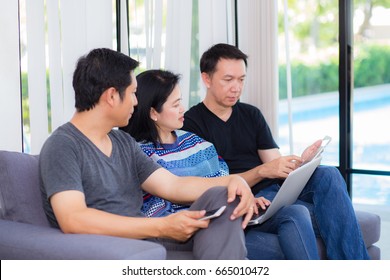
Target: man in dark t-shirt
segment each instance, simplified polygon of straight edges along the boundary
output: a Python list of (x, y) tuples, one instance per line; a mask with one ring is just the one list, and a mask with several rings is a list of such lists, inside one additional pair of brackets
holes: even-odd
[[(310, 158), (320, 145), (322, 141), (317, 141), (303, 152), (301, 157), (293, 155), (287, 156), (282, 156), (266, 122), (259, 109), (253, 106), (239, 102), (246, 75), (247, 55), (234, 46), (226, 44), (216, 44), (207, 50), (202, 56), (200, 62), (201, 77), (206, 88), (206, 96), (203, 102), (191, 108), (185, 115), (185, 120), (183, 129), (194, 133), (214, 144), (219, 154), (227, 162), (231, 173), (238, 173), (248, 182), (256, 196), (264, 196), (271, 201), (279, 189), (280, 180), (286, 179), (287, 175), (301, 165), (305, 160)], [(316, 170), (295, 203), (305, 205), (311, 213), (313, 226), (317, 236), (323, 238), (327, 251), (327, 258), (332, 259), (369, 259), (368, 254), (366, 250), (352, 204), (347, 192), (345, 182), (337, 169), (329, 166), (320, 166)]]
[[(191, 131), (206, 139), (214, 144), (218, 152), (224, 159), (227, 163), (231, 174), (243, 173), (246, 171), (263, 164), (263, 160), (259, 157), (258, 150), (278, 149), (279, 148), (274, 139), (262, 113), (255, 107), (248, 104), (237, 102), (232, 108), (232, 112), (230, 118), (226, 121), (222, 120), (207, 108), (204, 103), (200, 103), (189, 110), (185, 116), (185, 125), (183, 129)], [(252, 190), (254, 194), (273, 183), (278, 183), (280, 179), (273, 179), (265, 178), (253, 185)]]

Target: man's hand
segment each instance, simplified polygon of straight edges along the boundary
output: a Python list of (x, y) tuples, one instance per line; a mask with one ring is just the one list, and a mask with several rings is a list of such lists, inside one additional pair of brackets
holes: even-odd
[(293, 155), (289, 155), (291, 156), (284, 156), (277, 158), (273, 160), (260, 165), (258, 170), (259, 174), (262, 178), (272, 178), (270, 179), (278, 178), (283, 179), (287, 177), (289, 173), (290, 173), (301, 165), (303, 161), (300, 157)]
[(307, 162), (311, 161), (316, 154), (322, 143), (322, 140), (320, 139), (316, 141), (311, 145), (304, 150), (301, 157), (303, 161), (303, 162)]
[(210, 220), (199, 221), (199, 219), (203, 217), (206, 212), (205, 210), (197, 211), (191, 211), (185, 210), (167, 216), (162, 218), (158, 218), (162, 223), (162, 227), (160, 228), (161, 236), (162, 237), (168, 238), (184, 242), (191, 238), (195, 232), (202, 228), (207, 228)]
[(243, 222), (243, 228), (245, 228), (253, 214), (254, 209), (253, 204), (254, 206), (254, 197), (249, 186), (243, 178), (237, 175), (230, 175), (231, 179), (229, 180), (228, 189), (228, 198), (227, 203), (233, 202), (237, 195), (240, 197), (240, 202), (233, 212), (230, 218), (233, 220), (246, 214), (245, 218)]

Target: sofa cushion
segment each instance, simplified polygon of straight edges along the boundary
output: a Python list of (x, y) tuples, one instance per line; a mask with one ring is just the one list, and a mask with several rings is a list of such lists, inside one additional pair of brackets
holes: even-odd
[(0, 260), (11, 260), (20, 259), (27, 260), (31, 259), (50, 260), (80, 260), (85, 259), (90, 260), (94, 260), (98, 259), (102, 260), (129, 259), (141, 260), (146, 259), (166, 259), (166, 251), (163, 246), (154, 242), (109, 236), (90, 234), (64, 234), (58, 229), (45, 227), (22, 223), (0, 220), (0, 228), (7, 228), (6, 231), (0, 230)]
[(0, 151), (0, 218), (2, 219), (38, 225), (49, 226), (49, 223), (43, 210), (39, 179), (39, 171), (38, 156), (31, 155), (17, 152), (4, 151)]
[(381, 228), (380, 227), (381, 225), (380, 216), (376, 214), (369, 212), (361, 211), (357, 210), (355, 211), (357, 219), (361, 228), (362, 234), (365, 244), (367, 248), (372, 245), (379, 241), (380, 237)]
[[(380, 237), (381, 228), (381, 222), (380, 217), (376, 214), (369, 212), (355, 210), (356, 217), (359, 224), (362, 232), (362, 236), (370, 257), (374, 260), (377, 260), (381, 258), (380, 248), (374, 245), (375, 243), (379, 241)], [(321, 238), (317, 238), (317, 245), (319, 253), (321, 259), (327, 259), (326, 253), (326, 249), (323, 242)]]

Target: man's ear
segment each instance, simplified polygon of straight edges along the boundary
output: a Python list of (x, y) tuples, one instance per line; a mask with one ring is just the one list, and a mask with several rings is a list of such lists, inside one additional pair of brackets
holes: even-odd
[(114, 87), (111, 87), (107, 89), (102, 93), (100, 100), (107, 104), (111, 106), (115, 105), (114, 104), (115, 99), (118, 97), (119, 93)]
[(209, 74), (205, 72), (202, 72), (201, 75), (202, 80), (204, 84), (207, 87), (205, 88), (209, 88), (211, 84), (211, 78)]

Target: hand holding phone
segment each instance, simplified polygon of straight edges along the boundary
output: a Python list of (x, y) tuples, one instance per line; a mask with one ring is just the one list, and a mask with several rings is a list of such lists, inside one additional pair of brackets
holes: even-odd
[(320, 146), (312, 159), (314, 159), (321, 155), (321, 154), (324, 150), (326, 146), (330, 143), (331, 139), (331, 137), (329, 136), (325, 136), (322, 140), (321, 146)]
[(309, 150), (314, 148), (312, 146), (316, 144), (316, 143), (310, 146), (303, 152), (302, 157), (305, 157), (305, 153), (306, 154), (306, 158), (304, 158), (304, 162), (301, 164), (303, 165), (320, 156), (324, 150), (327, 145), (328, 145), (332, 138), (329, 136), (325, 136), (321, 141), (321, 143), (317, 150), (313, 151), (311, 151)]
[(206, 212), (205, 216), (199, 219), (200, 220), (207, 220), (212, 219), (218, 217), (223, 213), (226, 208), (226, 206), (224, 206), (220, 207), (220, 208), (207, 211)]

